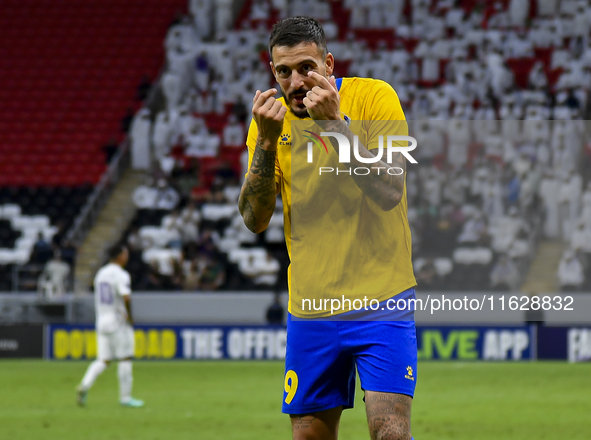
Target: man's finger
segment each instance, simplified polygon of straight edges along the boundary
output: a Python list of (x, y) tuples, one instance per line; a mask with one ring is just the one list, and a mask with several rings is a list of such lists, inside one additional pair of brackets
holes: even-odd
[(314, 91), (308, 91), (303, 101), (303, 104), (306, 105), (306, 101), (305, 100), (307, 99), (309, 103), (315, 102), (319, 100), (319, 95), (313, 92)]
[(257, 100), (257, 101), (253, 106), (253, 110), (262, 111), (266, 111), (270, 109), (275, 102), (276, 101), (272, 94), (267, 95), (261, 94)]
[(273, 97), (269, 97), (261, 106), (259, 109), (260, 112), (267, 112), (276, 104), (277, 100)]
[(259, 90), (257, 90), (253, 98), (253, 103), (255, 102), (261, 93), (261, 91)]
[(314, 86), (311, 90), (311, 92), (315, 95), (322, 96), (325, 91), (325, 90), (318, 86)]
[(309, 72), (308, 73), (308, 77), (314, 80), (319, 87), (330, 90), (332, 87), (328, 81), (325, 77), (315, 72), (311, 71)]
[(336, 83), (336, 79), (334, 75), (331, 75), (329, 79), (329, 82), (332, 87), (337, 91), (338, 91), (338, 89)]
[(307, 97), (313, 100), (317, 99), (321, 99), (324, 96), (326, 96), (326, 90), (321, 88), (317, 86), (314, 86), (311, 90), (306, 93)]
[(271, 113), (274, 117), (274, 115), (278, 115), (280, 113), (280, 109), (283, 107), (282, 103), (280, 101), (276, 100), (271, 109)]
[(254, 101), (253, 109), (263, 106), (266, 101), (277, 93), (277, 89), (273, 88), (261, 93), (259, 93), (261, 94), (257, 97), (255, 103)]

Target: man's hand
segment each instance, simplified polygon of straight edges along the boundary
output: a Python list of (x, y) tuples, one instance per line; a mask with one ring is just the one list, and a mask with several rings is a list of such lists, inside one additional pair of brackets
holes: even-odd
[(273, 97), (278, 91), (274, 88), (262, 92), (258, 89), (253, 99), (253, 106), (252, 113), (258, 128), (258, 137), (260, 141), (260, 146), (265, 150), (277, 150), (277, 142), (282, 132), (284, 117), (288, 109), (279, 101)]
[(258, 136), (252, 158), (250, 168), (242, 188), (238, 203), (240, 212), (248, 229), (256, 233), (265, 230), (274, 211), (277, 191), (275, 180), (275, 171), (278, 139), (282, 132), (284, 119), (287, 109), (283, 104), (272, 96), (278, 91), (274, 88), (263, 92), (257, 90), (253, 100), (253, 108), (252, 113), (258, 128)]
[(315, 72), (310, 71), (307, 76), (315, 81), (316, 84), (306, 95), (303, 102), (307, 109), (310, 116), (313, 120), (340, 120), (340, 97), (334, 76), (331, 76), (329, 80)]

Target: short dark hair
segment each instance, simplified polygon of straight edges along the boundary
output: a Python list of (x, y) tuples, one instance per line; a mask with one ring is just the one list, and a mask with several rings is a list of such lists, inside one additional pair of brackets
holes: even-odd
[(274, 46), (283, 46), (292, 47), (302, 43), (315, 43), (322, 52), (325, 57), (327, 53), (327, 49), (325, 33), (319, 21), (311, 17), (299, 16), (286, 18), (280, 21), (275, 24), (272, 29), (269, 41), (269, 53), (272, 59), (272, 50)]
[(123, 253), (126, 248), (127, 247), (123, 244), (117, 244), (113, 246), (108, 250), (108, 255), (110, 260), (113, 260)]

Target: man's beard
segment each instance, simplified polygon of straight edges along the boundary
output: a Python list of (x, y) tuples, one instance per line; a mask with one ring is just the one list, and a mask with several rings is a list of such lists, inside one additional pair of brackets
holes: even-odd
[(294, 97), (299, 97), (304, 98), (309, 90), (302, 88), (292, 92), (290, 96), (286, 96), (286, 95), (282, 88), (280, 88), (283, 96), (289, 109), (296, 117), (301, 118), (306, 118), (310, 116), (306, 107), (302, 109), (297, 107), (294, 109), (292, 105), (292, 101)]

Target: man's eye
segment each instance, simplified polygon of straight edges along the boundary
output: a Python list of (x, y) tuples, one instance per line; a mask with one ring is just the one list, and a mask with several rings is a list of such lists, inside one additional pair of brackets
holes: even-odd
[(313, 69), (312, 68), (310, 65), (305, 65), (302, 67), (303, 71), (307, 72)]
[(285, 77), (289, 75), (289, 73), (287, 69), (280, 69), (278, 72), (279, 75), (283, 77)]

